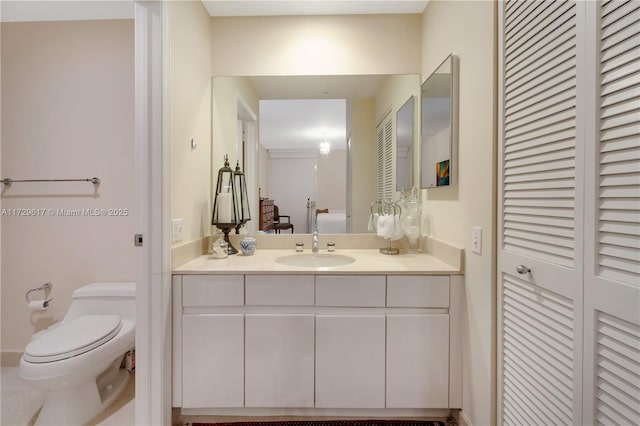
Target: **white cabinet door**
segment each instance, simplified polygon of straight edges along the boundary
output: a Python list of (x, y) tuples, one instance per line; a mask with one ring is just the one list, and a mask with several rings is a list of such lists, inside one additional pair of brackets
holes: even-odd
[(246, 314), (245, 392), (245, 407), (313, 407), (314, 401), (314, 315), (256, 314)]
[(244, 316), (240, 314), (213, 315), (209, 314), (183, 315), (182, 340), (182, 372), (183, 388), (182, 404), (183, 408), (226, 407), (242, 407), (244, 403), (244, 370), (243, 366), (244, 348)]
[(448, 408), (449, 356), (449, 314), (418, 314), (414, 315), (387, 315), (386, 400), (386, 408)]
[(316, 315), (316, 407), (327, 408), (384, 408), (385, 404), (385, 315)]

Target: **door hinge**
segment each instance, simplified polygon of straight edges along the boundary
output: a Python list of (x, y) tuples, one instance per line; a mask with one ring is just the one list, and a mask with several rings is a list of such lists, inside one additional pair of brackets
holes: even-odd
[(138, 247), (142, 247), (143, 245), (143, 234), (135, 234), (134, 237), (134, 246)]

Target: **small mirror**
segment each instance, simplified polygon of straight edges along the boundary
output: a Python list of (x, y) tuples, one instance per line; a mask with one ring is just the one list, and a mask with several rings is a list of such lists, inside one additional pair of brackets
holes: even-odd
[(445, 61), (426, 79), (421, 88), (421, 188), (433, 188), (451, 185), (455, 183), (457, 165), (458, 101), (458, 57), (450, 54)]
[(396, 113), (396, 191), (403, 191), (413, 188), (413, 160), (414, 120), (414, 97), (412, 94), (409, 98)]

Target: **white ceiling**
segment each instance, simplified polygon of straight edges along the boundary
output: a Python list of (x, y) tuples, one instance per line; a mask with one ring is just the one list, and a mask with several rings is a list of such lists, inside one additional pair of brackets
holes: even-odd
[(263, 16), (286, 15), (339, 15), (362, 14), (402, 14), (423, 13), (428, 0), (331, 0), (292, 0), (288, 1), (270, 0), (201, 0), (211, 16)]
[(346, 99), (297, 99), (295, 100), (266, 100), (260, 101), (260, 118), (259, 125), (260, 143), (267, 149), (319, 149), (319, 144), (325, 140), (330, 143), (332, 149), (346, 149)]
[(267, 149), (318, 149), (319, 145), (326, 137), (332, 149), (346, 149), (346, 105), (348, 100), (374, 97), (380, 89), (388, 75), (323, 75), (321, 76), (259, 76), (247, 77), (257, 96), (260, 100), (260, 143)]

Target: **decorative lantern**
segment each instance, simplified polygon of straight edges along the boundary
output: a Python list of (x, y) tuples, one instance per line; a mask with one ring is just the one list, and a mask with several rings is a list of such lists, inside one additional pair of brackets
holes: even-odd
[(251, 219), (249, 205), (249, 201), (247, 193), (245, 174), (241, 171), (238, 160), (234, 173), (236, 195), (237, 209), (239, 216), (239, 225), (236, 226), (236, 234), (238, 234), (240, 227), (247, 223)]
[(235, 184), (234, 172), (229, 166), (228, 156), (225, 155), (224, 167), (219, 169), (218, 174), (212, 218), (212, 224), (223, 231), (225, 240), (228, 244), (228, 254), (236, 254), (238, 251), (234, 248), (229, 240), (228, 235), (231, 230), (240, 224), (240, 216), (238, 210), (237, 191)]

